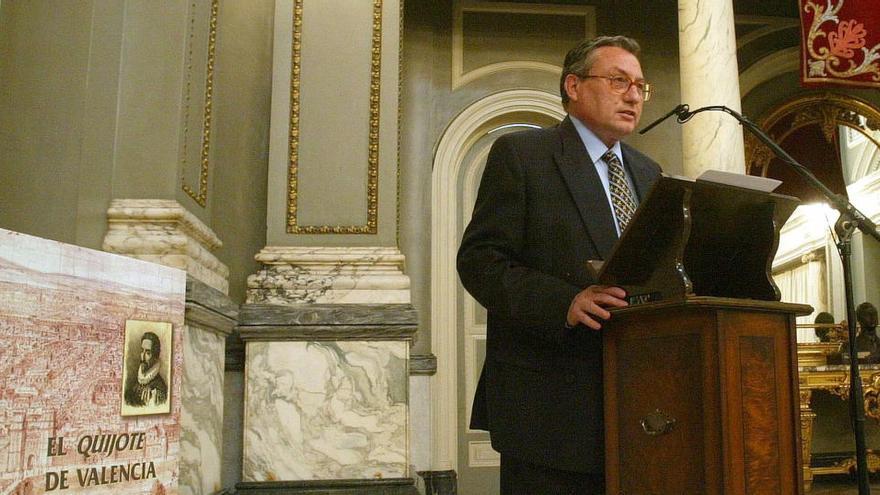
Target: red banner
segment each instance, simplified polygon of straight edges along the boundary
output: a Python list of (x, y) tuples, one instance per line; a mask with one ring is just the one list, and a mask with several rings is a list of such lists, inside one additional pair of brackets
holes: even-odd
[(799, 0), (802, 34), (802, 46), (801, 71), (803, 85), (811, 87), (833, 85), (880, 88), (880, 0)]

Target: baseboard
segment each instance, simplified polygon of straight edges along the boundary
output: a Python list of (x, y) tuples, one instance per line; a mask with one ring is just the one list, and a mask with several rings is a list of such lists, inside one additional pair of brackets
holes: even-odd
[(421, 471), (417, 473), (424, 481), (426, 495), (457, 495), (457, 476), (454, 470), (448, 471)]
[(236, 485), (236, 494), (247, 495), (298, 495), (302, 494), (325, 495), (419, 495), (415, 485), (415, 480), (411, 478), (395, 478), (393, 479), (361, 480), (357, 479), (351, 480), (290, 481), (258, 482), (241, 482)]

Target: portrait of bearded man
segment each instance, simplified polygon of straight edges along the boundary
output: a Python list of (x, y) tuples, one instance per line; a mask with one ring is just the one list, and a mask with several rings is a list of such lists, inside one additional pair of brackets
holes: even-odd
[(160, 356), (161, 352), (161, 342), (159, 336), (152, 332), (145, 332), (141, 338), (139, 360), (136, 373), (129, 374), (124, 396), (127, 405), (137, 407), (154, 407), (163, 405), (168, 400), (168, 390), (167, 383), (160, 372), (161, 366)]

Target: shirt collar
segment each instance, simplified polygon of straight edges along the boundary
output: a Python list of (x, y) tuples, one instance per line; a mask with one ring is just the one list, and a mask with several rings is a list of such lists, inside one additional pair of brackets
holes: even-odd
[[(601, 159), (609, 148), (587, 127), (575, 116), (569, 115), (570, 118), (585, 147), (592, 162), (594, 163)], [(623, 164), (623, 160), (620, 142), (618, 141), (610, 148)]]

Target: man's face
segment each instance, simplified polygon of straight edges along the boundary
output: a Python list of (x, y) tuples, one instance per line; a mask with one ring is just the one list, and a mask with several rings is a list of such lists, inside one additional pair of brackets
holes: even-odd
[(141, 343), (141, 347), (140, 360), (142, 364), (150, 365), (154, 362), (155, 358), (154, 359), (153, 345), (152, 341), (148, 339), (144, 339)]
[[(599, 78), (580, 78), (574, 75), (568, 75), (565, 82), (565, 89), (569, 97), (568, 112), (578, 118), (609, 147), (634, 131), (639, 121), (643, 106), (643, 100), (633, 85), (623, 94), (615, 93), (607, 79)], [(604, 46), (594, 51), (595, 61), (587, 74), (597, 76), (624, 76), (633, 81), (640, 81), (644, 79), (639, 61), (634, 55), (622, 48), (611, 46)]]
[(857, 319), (863, 328), (875, 328), (878, 323), (878, 315), (877, 310), (874, 306), (869, 306), (862, 311), (857, 314)]

